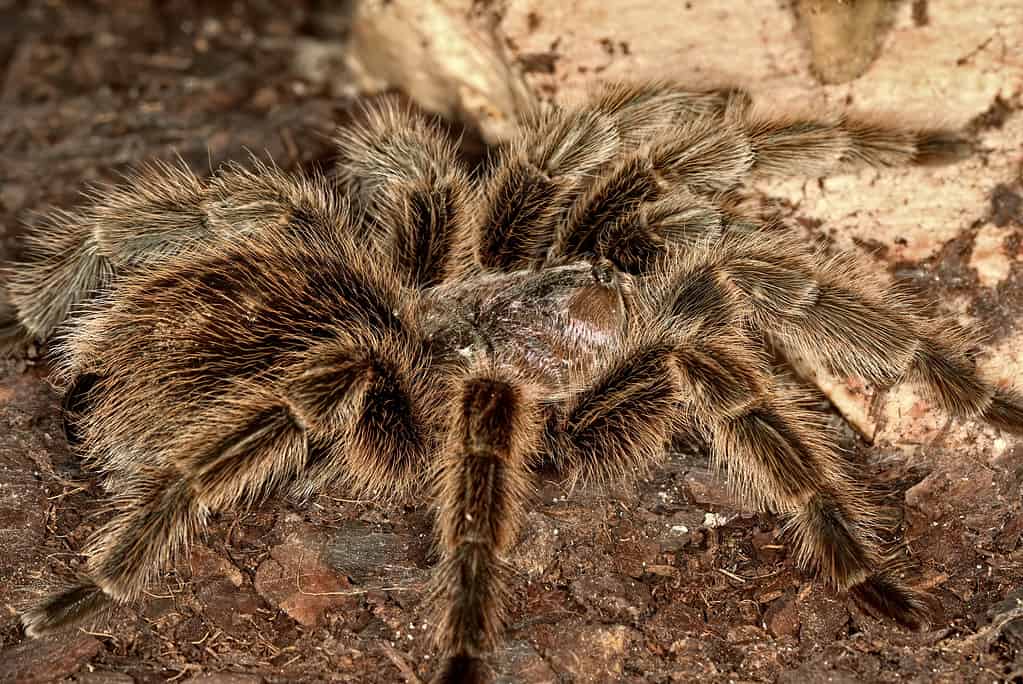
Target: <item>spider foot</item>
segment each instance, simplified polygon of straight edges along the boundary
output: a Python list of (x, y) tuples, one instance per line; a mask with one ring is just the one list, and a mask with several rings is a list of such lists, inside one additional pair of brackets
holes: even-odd
[(492, 680), (491, 673), (482, 659), (473, 657), (466, 654), (460, 654), (447, 659), (442, 668), (434, 678), (431, 684), (483, 684)]
[(1015, 433), (1023, 433), (1023, 398), (1017, 391), (997, 389), (993, 397), (991, 403), (983, 413), (983, 418), (996, 427)]
[(61, 592), (52, 594), (32, 608), (23, 612), (21, 618), (27, 637), (37, 638), (69, 625), (75, 624), (111, 606), (112, 599), (97, 586), (87, 580)]
[(930, 621), (930, 611), (919, 593), (905, 586), (885, 573), (880, 573), (871, 576), (865, 581), (850, 588), (849, 593), (859, 606), (874, 617), (888, 619), (905, 628), (916, 631), (926, 629)]

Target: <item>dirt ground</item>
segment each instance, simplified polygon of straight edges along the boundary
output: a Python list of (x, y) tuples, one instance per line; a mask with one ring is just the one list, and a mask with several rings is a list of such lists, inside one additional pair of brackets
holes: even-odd
[[(858, 472), (881, 489), (910, 579), (936, 597), (933, 628), (913, 635), (877, 622), (796, 570), (775, 518), (737, 510), (700, 455), (681, 450), (653, 478), (629, 492), (567, 491), (555, 482), (543, 482), (512, 562), (520, 574), (505, 644), (492, 660), (501, 682), (607, 681), (956, 682), (1023, 680), (1023, 452), (1017, 439), (971, 423), (948, 426), (915, 397), (900, 390), (857, 432), (842, 428)], [(79, 632), (26, 642), (15, 613), (72, 572), (81, 561), (76, 552), (100, 520), (101, 491), (64, 444), (57, 397), (46, 381), (45, 348), (33, 348), (0, 366), (0, 682), (360, 682), (427, 681), (433, 669), (421, 598), (430, 567), (430, 512), (426, 504), (395, 509), (329, 492), (304, 506), (285, 502), (218, 517), (208, 537), (158, 583), (146, 604), (121, 608)], [(110, 181), (143, 159), (180, 157), (198, 170), (267, 153), (287, 168), (322, 166), (331, 157), (330, 132), (353, 105), (344, 84), (333, 78), (344, 21), (333, 3), (222, 2), (0, 2), (0, 259), (16, 256), (20, 231), (46, 206), (74, 207), (87, 183)], [(961, 168), (764, 186), (771, 203), (815, 238), (871, 256), (879, 268), (920, 282), (956, 315), (989, 331), (991, 366), (1019, 385), (1023, 299), (1023, 168), (1019, 86), (990, 85), (983, 48), (961, 53), (964, 84), (984, 93), (984, 106), (959, 108), (938, 97), (957, 124), (970, 126), (985, 142), (979, 155)], [(601, 75), (601, 69), (563, 71), (580, 33), (569, 29), (560, 44), (542, 34), (568, 25), (532, 11), (521, 22), (541, 50), (521, 39), (518, 52), (546, 55), (537, 83), (549, 93)], [(641, 47), (617, 39), (593, 43), (612, 71), (626, 71)], [(775, 91), (790, 94), (811, 89), (807, 71), (788, 71)], [(933, 4), (914, 2), (905, 22), (942, 22)], [(944, 191), (960, 185), (976, 188), (976, 197), (952, 205)], [(843, 198), (864, 204), (863, 214), (842, 209)], [(1002, 51), (1005, 69), (1020, 69), (1019, 59)], [(870, 103), (869, 77), (855, 94)], [(899, 28), (885, 49), (899, 51)], [(842, 409), (855, 419), (856, 401)]]

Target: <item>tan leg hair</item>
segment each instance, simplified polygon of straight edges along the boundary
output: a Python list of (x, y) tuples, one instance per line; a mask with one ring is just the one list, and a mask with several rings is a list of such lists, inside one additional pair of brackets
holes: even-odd
[(698, 250), (682, 258), (664, 288), (664, 313), (688, 321), (707, 316), (715, 320), (732, 315), (744, 317), (788, 348), (839, 373), (853, 373), (883, 387), (905, 380), (918, 381), (936, 403), (956, 417), (978, 417), (1016, 432), (1023, 430), (1023, 402), (1015, 391), (996, 388), (981, 377), (972, 360), (967, 336), (951, 321), (929, 322), (920, 315), (922, 303), (903, 288), (893, 287), (847, 259), (823, 259), (802, 249), (791, 235), (733, 235), (716, 249)]
[[(556, 264), (599, 254), (633, 273), (649, 271), (668, 248), (711, 239), (720, 232), (727, 215), (725, 210), (704, 195), (724, 192), (735, 187), (752, 165), (753, 157), (749, 147), (736, 143), (732, 131), (711, 119), (703, 119), (686, 126), (670, 142), (658, 143), (627, 156), (609, 167), (578, 195), (558, 229), (549, 251), (548, 262)], [(636, 249), (648, 253), (646, 262), (636, 262)]]
[(610, 117), (591, 111), (564, 111), (553, 109), (537, 113), (526, 122), (523, 136), (515, 140), (500, 153), (498, 164), (485, 182), (483, 210), (479, 219), (477, 259), (486, 268), (509, 270), (539, 265), (544, 260), (555, 228), (576, 194), (596, 171), (614, 157), (620, 147), (620, 138)]
[(281, 482), (299, 475), (306, 457), (305, 434), (285, 405), (252, 401), (210, 414), (216, 421), (202, 424), (194, 434), (181, 436), (177, 468), (129, 482), (124, 492), (111, 502), (116, 515), (95, 532), (86, 551), (87, 569), (81, 584), (54, 595), (22, 615), (28, 633), (36, 635), (82, 619), (113, 601), (126, 602), (138, 599), (154, 575), (203, 530), (208, 513), (240, 504), (250, 505), (279, 490)]
[(472, 244), (474, 188), (457, 157), (455, 148), (449, 137), (419, 114), (393, 100), (387, 100), (365, 113), (363, 124), (341, 128), (337, 134), (339, 178), (343, 189), (351, 193), (368, 212), (376, 228), (376, 238), (407, 285), (414, 287), (426, 287), (439, 284), (469, 270), (472, 262)]
[(492, 650), (502, 632), (511, 574), (504, 557), (517, 532), (529, 492), (527, 459), (537, 446), (540, 428), (537, 406), (519, 380), (501, 373), (482, 372), (463, 379), (453, 402), (453, 419), (447, 447), (438, 467), (438, 534), (441, 559), (434, 572), (431, 601), (437, 612), (437, 644), (447, 658), (436, 680), (447, 684), (483, 682), (486, 674), (481, 658)]

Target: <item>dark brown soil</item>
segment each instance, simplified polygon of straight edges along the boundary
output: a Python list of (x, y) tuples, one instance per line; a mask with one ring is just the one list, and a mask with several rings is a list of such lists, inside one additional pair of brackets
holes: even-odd
[[(909, 547), (908, 573), (935, 595), (934, 629), (913, 635), (877, 622), (796, 571), (774, 517), (737, 511), (699, 455), (679, 455), (633, 492), (566, 491), (555, 483), (543, 483), (513, 561), (520, 574), (505, 645), (492, 661), (502, 682), (585, 681), (968, 682), (1023, 678), (1023, 610), (1018, 599), (1023, 573), (1022, 461), (1013, 449), (993, 463), (964, 454), (956, 467), (931, 474), (937, 455), (913, 463), (852, 440), (860, 472), (886, 489), (886, 503)], [(15, 612), (73, 573), (81, 558), (75, 554), (101, 519), (102, 493), (65, 445), (58, 415), (59, 399), (46, 383), (45, 349), (30, 349), (0, 369), (0, 682), (148, 682), (427, 681), (434, 668), (421, 598), (431, 563), (429, 507), (387, 508), (332, 492), (302, 506), (285, 502), (217, 518), (207, 540), (152, 587), (152, 597), (59, 638), (25, 641)], [(143, 159), (181, 157), (196, 169), (267, 153), (286, 169), (321, 164), (330, 157), (329, 132), (346, 116), (351, 103), (294, 66), (299, 45), (335, 47), (344, 22), (330, 12), (335, 3), (217, 2), (0, 2), (0, 258), (16, 256), (18, 234), (47, 205), (74, 207), (85, 184), (111, 180)], [(992, 220), (1019, 225), (1018, 187), (1006, 187), (992, 201)], [(974, 289), (978, 310), (994, 306)]]

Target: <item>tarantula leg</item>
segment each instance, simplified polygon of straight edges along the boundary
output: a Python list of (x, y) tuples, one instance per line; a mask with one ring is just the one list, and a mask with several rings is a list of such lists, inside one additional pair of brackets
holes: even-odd
[(839, 116), (831, 119), (785, 118), (768, 118), (754, 113), (736, 118), (744, 136), (755, 153), (753, 172), (772, 175), (822, 176), (862, 167), (885, 167), (909, 164), (933, 165), (954, 162), (966, 157), (972, 150), (972, 145), (967, 139), (952, 131), (912, 128), (848, 116)]
[(89, 545), (86, 576), (81, 584), (52, 596), (22, 615), (28, 634), (34, 637), (85, 617), (112, 602), (127, 602), (138, 599), (154, 574), (203, 529), (208, 513), (242, 503), (251, 504), (278, 490), (283, 483), (298, 476), (304, 466), (307, 452), (304, 429), (286, 405), (268, 399), (221, 407), (195, 435), (184, 435), (178, 445), (177, 468), (151, 477), (137, 479), (113, 503), (118, 513), (95, 533)]
[(1023, 433), (1023, 396), (1017, 389), (997, 387), (986, 381), (976, 369), (969, 343), (964, 334), (950, 324), (944, 331), (939, 331), (936, 326), (921, 334), (920, 348), (905, 376), (921, 384), (933, 400), (954, 416), (970, 418), (979, 417), (996, 427), (1016, 433)]
[(682, 186), (668, 187), (648, 154), (644, 152), (628, 157), (610, 168), (579, 196), (559, 228), (548, 254), (548, 262), (554, 264), (595, 256), (609, 259), (625, 272), (636, 274), (648, 273), (657, 261), (671, 247), (693, 246), (712, 241), (721, 235), (730, 216), (725, 197), (708, 198)]
[(496, 165), (485, 183), (485, 194), (477, 241), (477, 259), (484, 267), (508, 271), (539, 266), (543, 262), (551, 243), (555, 228), (577, 194), (602, 165), (610, 161), (619, 150), (621, 138), (611, 117), (592, 111), (565, 112), (557, 108), (535, 113), (524, 123), (523, 134), (512, 141), (501, 152)]
[(797, 402), (776, 387), (769, 390), (770, 378), (762, 361), (740, 350), (749, 345), (735, 339), (690, 341), (685, 341), (673, 355), (687, 409), (707, 436), (715, 461), (725, 467), (730, 485), (742, 498), (791, 516), (788, 525), (801, 566), (816, 573), (838, 590), (847, 590), (872, 613), (888, 617), (914, 629), (926, 620), (926, 609), (918, 594), (904, 586), (884, 570), (886, 562), (872, 533), (876, 515), (853, 494), (857, 489), (844, 473), (840, 461), (829, 445), (833, 440), (818, 418), (800, 409)]
[[(644, 275), (653, 272), (660, 261), (673, 250), (698, 248), (718, 241), (725, 231), (735, 225), (731, 214), (720, 203), (706, 200), (681, 188), (662, 199), (641, 205), (627, 212), (618, 221), (610, 221), (597, 232), (595, 254), (612, 262), (622, 271), (634, 275)], [(587, 253), (579, 251), (579, 238), (567, 238), (566, 243), (573, 244), (573, 257)]]
[(437, 642), (446, 659), (435, 681), (450, 684), (468, 684), (485, 681), (486, 671), (482, 658), (493, 649), (503, 627), (511, 571), (503, 556), (515, 538), (530, 485), (527, 467), (528, 456), (535, 450), (541, 427), (536, 403), (519, 381), (500, 372), (479, 372), (463, 380), (454, 400), (455, 408), (447, 446), (438, 468), (438, 534), (442, 558), (434, 573), (431, 601), (437, 613)]
[[(958, 417), (978, 417), (1015, 432), (1023, 432), (1023, 399), (1015, 389), (995, 388), (977, 373), (967, 337), (952, 323), (936, 325), (919, 317), (920, 303), (903, 288), (891, 287), (849, 261), (817, 259), (791, 247), (784, 239), (739, 237), (724, 249), (690, 260), (676, 272), (667, 289), (673, 313), (691, 315), (714, 308), (740, 310), (785, 347), (842, 373), (853, 373), (884, 387), (907, 379), (917, 381), (943, 409)], [(703, 300), (688, 293), (699, 283), (705, 283)]]
[[(662, 179), (650, 170), (650, 155), (633, 150), (653, 136), (667, 134), (679, 121), (697, 115), (697, 123), (683, 128), (694, 149), (686, 159), (692, 163), (711, 146), (719, 158), (728, 155), (723, 136), (708, 145), (704, 139), (714, 136), (713, 130), (722, 128), (721, 120), (726, 111), (742, 111), (748, 104), (748, 97), (739, 91), (692, 91), (661, 83), (633, 85), (613, 84), (606, 87), (581, 109), (567, 112), (555, 109), (535, 113), (524, 123), (524, 135), (514, 141), (502, 153), (495, 171), (488, 180), (478, 259), (485, 267), (506, 270), (535, 267), (548, 258), (548, 251), (557, 257), (592, 253), (592, 245), (569, 249), (553, 243), (555, 231), (571, 210), (577, 217), (572, 221), (577, 230), (592, 214), (617, 219), (617, 206), (624, 203), (630, 207), (662, 190)], [(605, 175), (602, 170), (623, 148), (631, 155)], [(597, 188), (590, 188), (593, 176), (604, 178)], [(589, 211), (573, 208), (579, 197)]]
[[(725, 112), (742, 111), (748, 104), (748, 96), (740, 91), (687, 90), (665, 83), (609, 84), (581, 109), (567, 112), (555, 109), (535, 113), (524, 123), (524, 133), (505, 150), (487, 184), (485, 207), (477, 259), (486, 267), (508, 270), (538, 266), (552, 252), (554, 257), (567, 256), (568, 250), (552, 245), (556, 228), (563, 222), (581, 194), (585, 195), (584, 203), (601, 205), (590, 210), (592, 214), (611, 209), (609, 202), (635, 203), (638, 194), (647, 195), (647, 185), (656, 180), (643, 170), (637, 175), (633, 167), (618, 170), (602, 189), (589, 189), (593, 179), (623, 149), (631, 155), (652, 136), (665, 135), (680, 121), (696, 115), (707, 129), (718, 127)], [(626, 189), (625, 198), (615, 198), (611, 193)], [(585, 247), (571, 253), (578, 256), (589, 252)], [(574, 224), (579, 225), (584, 217), (578, 216)], [(641, 167), (647, 159), (639, 154)]]
[[(26, 236), (26, 260), (7, 269), (7, 293), (21, 327), (31, 337), (46, 339), (75, 306), (106, 290), (119, 276), (220, 238), (236, 241), (242, 235), (272, 231), (332, 231), (338, 227), (321, 219), (324, 213), (343, 214), (317, 181), (290, 178), (269, 165), (256, 162), (252, 171), (231, 163), (223, 167), (207, 182), (196, 177), (185, 165), (148, 164), (121, 185), (92, 193), (93, 204), (77, 213), (53, 211), (45, 222)], [(10, 324), (0, 331), (5, 339), (13, 335)]]
[(312, 438), (306, 476), (294, 484), (294, 494), (305, 496), (342, 482), (359, 492), (389, 495), (402, 495), (415, 490), (416, 481), (426, 464), (430, 450), (428, 436), (436, 403), (429, 399), (439, 393), (426, 380), (426, 361), (412, 343), (386, 338), (358, 347), (348, 344), (325, 344), (311, 352), (311, 360), (290, 383), (288, 393), (310, 427)]
[(664, 456), (665, 446), (676, 431), (678, 410), (678, 384), (672, 372), (670, 358), (675, 345), (667, 339), (652, 338), (633, 341), (628, 352), (622, 354), (611, 363), (600, 377), (573, 397), (564, 411), (551, 415), (546, 430), (547, 449), (572, 477), (609, 484), (631, 481), (640, 476)]
[[(730, 219), (718, 195), (736, 190), (754, 173), (823, 175), (859, 165), (886, 166), (910, 162), (933, 163), (959, 158), (970, 145), (951, 132), (904, 129), (842, 116), (829, 121), (795, 119), (773, 120), (750, 113), (748, 98), (724, 95), (702, 100), (690, 93), (658, 84), (635, 86), (612, 86), (589, 105), (593, 110), (611, 117), (623, 141), (638, 135), (642, 145), (626, 144), (626, 157), (601, 168), (595, 180), (580, 187), (558, 227), (548, 253), (548, 262), (556, 263), (594, 255), (609, 258), (628, 273), (643, 273), (670, 244), (691, 245), (695, 239), (712, 239), (723, 231)], [(702, 105), (708, 112), (698, 116), (678, 116)]]
[(386, 254), (392, 258), (397, 271), (410, 287), (427, 287), (439, 284), (468, 269), (472, 260), (471, 236), (474, 217), (470, 206), (476, 192), (459, 161), (453, 143), (434, 125), (394, 100), (367, 111), (364, 125), (341, 128), (336, 139), (340, 154), (338, 162), (339, 181), (368, 212), (375, 225)]
[(48, 597), (38, 604), (22, 613), (21, 619), (28, 636), (36, 637), (85, 619), (116, 602), (128, 602), (137, 598), (143, 591), (150, 577), (204, 523), (203, 513), (196, 505), (186, 481), (170, 476), (164, 479), (135, 483), (131, 490), (118, 497), (114, 504), (121, 512), (95, 532), (86, 553), (88, 557), (87, 572), (77, 585)]
[(190, 239), (206, 225), (202, 207), (204, 185), (184, 166), (155, 163), (144, 167), (123, 186), (92, 193), (93, 206), (77, 212), (52, 211), (44, 222), (26, 235), (26, 261), (14, 265), (7, 273), (7, 291), (19, 321), (31, 338), (46, 339), (73, 307), (106, 287), (113, 277), (115, 269), (124, 264), (145, 260), (145, 254), (164, 251), (168, 244)]
[(840, 590), (847, 590), (870, 611), (912, 626), (922, 623), (926, 611), (919, 597), (890, 576), (873, 532), (874, 516), (845, 474), (819, 418), (801, 409), (798, 402), (771, 385), (765, 361), (751, 352), (751, 343), (743, 338), (707, 339), (696, 325), (690, 331), (637, 341), (599, 380), (573, 398), (566, 413), (549, 421), (546, 433), (549, 448), (559, 460), (588, 480), (618, 482), (644, 470), (664, 453), (665, 443), (683, 427), (707, 440), (716, 463), (727, 472), (730, 486), (746, 501), (791, 516), (788, 525), (800, 564)]
[(751, 174), (792, 174), (818, 176), (841, 172), (863, 166), (883, 167), (910, 163), (933, 164), (958, 160), (970, 151), (969, 143), (952, 132), (904, 129), (843, 117), (828, 121), (763, 119), (751, 114), (741, 114), (722, 121), (705, 117), (688, 122), (639, 153), (648, 161), (650, 170), (660, 182), (668, 186), (685, 186), (701, 194), (729, 191), (746, 182)]

